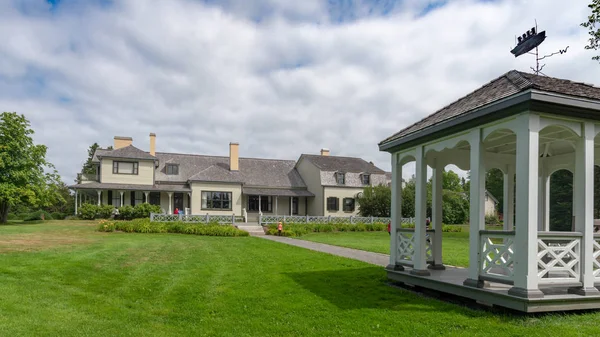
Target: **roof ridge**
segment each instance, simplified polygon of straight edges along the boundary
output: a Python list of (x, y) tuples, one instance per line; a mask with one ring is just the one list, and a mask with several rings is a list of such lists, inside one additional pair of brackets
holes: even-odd
[[(194, 157), (201, 157), (208, 158), (206, 157), (215, 158), (221, 158), (228, 159), (229, 157), (230, 156), (214, 155), (192, 154), (187, 153), (183, 153), (161, 152), (156, 152), (156, 154), (173, 155), (189, 156)], [(245, 157), (239, 157), (239, 159), (243, 159), (262, 160), (279, 161), (283, 161), (296, 162), (296, 160), (290, 159), (275, 159), (267, 158)]]
[[(517, 70), (511, 70), (505, 74), (505, 76), (509, 82), (513, 85), (520, 91), (527, 88), (536, 87), (534, 83), (531, 81), (525, 76), (523, 76), (523, 73)], [(525, 82), (524, 86), (519, 84), (518, 81)]]

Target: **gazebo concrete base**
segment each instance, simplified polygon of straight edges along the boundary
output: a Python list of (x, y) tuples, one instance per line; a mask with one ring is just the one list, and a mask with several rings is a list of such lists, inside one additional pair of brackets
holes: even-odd
[(402, 271), (386, 268), (388, 279), (408, 285), (464, 298), (488, 305), (512, 309), (517, 311), (530, 313), (596, 309), (600, 309), (600, 294), (595, 295), (593, 291), (588, 292), (584, 295), (574, 294), (569, 290), (572, 286), (564, 286), (540, 287), (543, 297), (532, 297), (528, 298), (510, 295), (509, 291), (513, 286), (494, 282), (485, 282), (485, 287), (481, 288), (469, 286), (463, 284), (468, 277), (468, 271), (464, 268), (446, 266), (446, 270), (430, 270), (430, 276), (422, 276), (411, 274), (411, 268), (407, 267)]

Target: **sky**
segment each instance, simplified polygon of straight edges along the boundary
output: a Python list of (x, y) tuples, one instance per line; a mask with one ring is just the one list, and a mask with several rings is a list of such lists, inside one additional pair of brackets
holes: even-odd
[[(539, 52), (550, 53), (569, 46), (568, 53), (547, 59), (546, 75), (600, 85), (600, 63), (591, 60), (593, 53), (584, 49), (588, 32), (578, 25), (588, 16), (587, 0), (499, 0), (495, 1), (355, 0), (299, 1), (277, 0), (181, 0), (159, 1), (133, 0), (1, 0), (0, 11), (0, 110), (22, 113), (31, 121), (35, 142), (48, 145), (47, 159), (54, 164), (66, 183), (71, 184), (87, 157), (87, 148), (95, 142), (105, 147), (113, 144), (113, 136), (131, 136), (136, 147), (149, 150), (149, 132), (157, 133), (157, 151), (228, 156), (229, 142), (240, 142), (240, 156), (296, 160), (303, 153), (318, 154), (321, 148), (329, 148), (332, 155), (360, 157), (390, 171), (390, 154), (378, 151), (378, 142), (512, 69), (529, 71), (535, 57), (527, 55), (516, 58), (510, 53), (516, 37), (537, 23), (548, 35)], [(408, 165), (403, 174), (410, 176), (415, 168)]]

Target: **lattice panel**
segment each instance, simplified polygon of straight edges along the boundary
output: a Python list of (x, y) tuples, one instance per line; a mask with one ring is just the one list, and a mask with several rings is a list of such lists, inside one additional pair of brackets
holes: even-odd
[(596, 238), (594, 239), (593, 248), (593, 274), (596, 279), (600, 278), (600, 238)]
[(183, 222), (198, 223), (205, 223), (207, 217), (204, 215), (183, 215), (181, 218), (182, 223)]
[[(413, 232), (398, 232), (397, 235), (398, 242), (397, 243), (397, 253), (398, 251), (397, 259), (403, 261), (408, 261), (412, 262), (414, 260), (415, 250), (416, 245), (415, 245), (414, 241), (416, 237)], [(433, 262), (433, 236), (426, 234), (426, 262)]]
[(580, 277), (580, 252), (581, 242), (580, 238), (538, 238), (538, 278), (540, 283), (552, 283), (560, 281), (579, 281)]
[(306, 223), (306, 216), (286, 216), (285, 219), (286, 222), (291, 223)]
[(179, 217), (178, 215), (170, 214), (153, 214), (151, 217), (151, 221), (160, 222), (174, 222), (179, 221)]
[(267, 215), (262, 215), (261, 218), (261, 223), (267, 224), (270, 223), (276, 223), (280, 221), (283, 221), (283, 216)]
[(513, 248), (514, 242), (514, 237), (501, 236), (497, 235), (481, 235), (481, 254), (482, 258), (481, 275), (488, 275), (509, 280), (514, 280), (514, 252)]
[(231, 224), (233, 219), (231, 215), (210, 215), (209, 220), (210, 222), (214, 222), (215, 221), (219, 223), (227, 223)]
[(323, 223), (327, 222), (328, 218), (329, 217), (321, 216), (309, 216), (308, 218), (308, 222), (311, 223)]

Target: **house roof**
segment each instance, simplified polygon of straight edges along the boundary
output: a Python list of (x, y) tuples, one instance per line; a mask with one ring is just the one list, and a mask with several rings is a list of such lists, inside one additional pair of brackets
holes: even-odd
[(485, 190), (486, 195), (488, 195), (488, 197), (492, 199), (496, 204), (500, 202), (487, 190)]
[(322, 171), (348, 172), (353, 173), (383, 174), (386, 172), (377, 167), (373, 164), (366, 161), (364, 159), (352, 157), (330, 156), (302, 154), (298, 162), (305, 158)]
[(300, 189), (291, 189), (269, 188), (249, 188), (243, 187), (243, 194), (254, 195), (258, 195), (281, 196), (304, 197), (314, 197), (314, 194), (306, 190)]
[[(306, 188), (306, 185), (295, 167), (295, 161), (287, 160), (248, 158), (239, 158), (239, 171), (229, 171), (229, 157), (166, 153), (157, 152), (155, 157), (159, 159), (159, 163), (155, 177), (156, 181), (173, 182), (202, 181), (241, 183), (248, 186), (261, 187)], [(179, 175), (166, 175), (166, 163), (179, 164)]]
[(467, 115), (489, 104), (519, 93), (525, 92), (532, 89), (547, 92), (594, 100), (600, 100), (600, 88), (588, 84), (562, 79), (537, 75), (511, 70), (483, 86), (423, 119), (403, 129), (380, 142), (379, 146), (416, 133), (430, 127), (450, 121), (461, 116)]
[(155, 160), (156, 158), (148, 153), (144, 151), (139, 149), (132, 145), (131, 145), (114, 150), (97, 149), (92, 160), (98, 162), (101, 157), (120, 158), (134, 159), (147, 160)]

